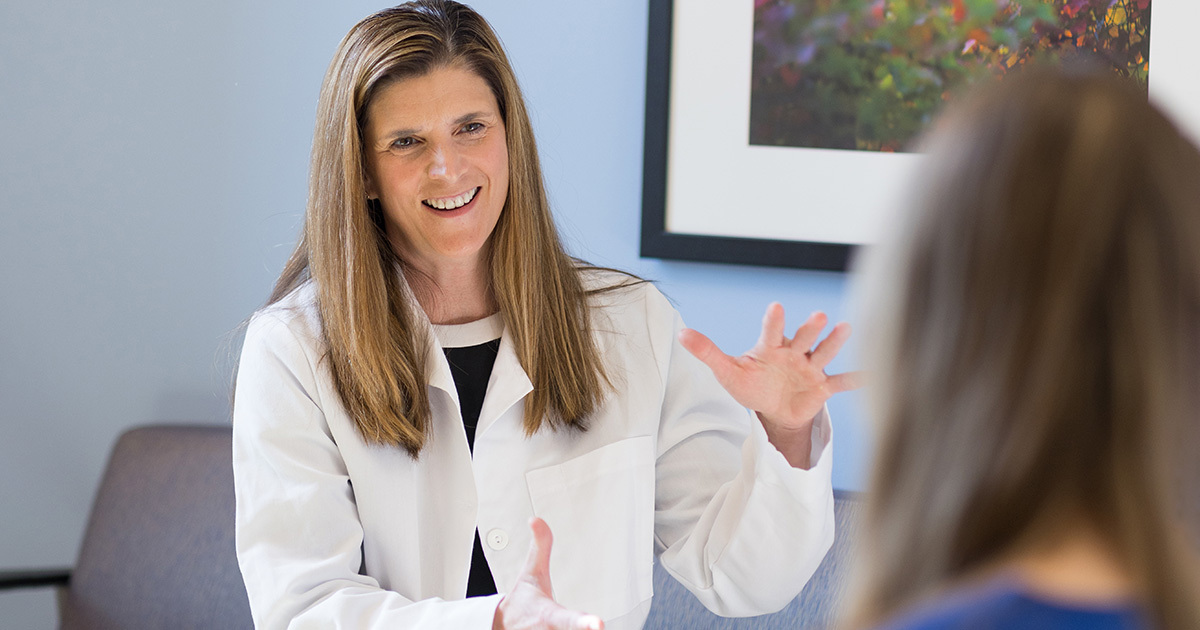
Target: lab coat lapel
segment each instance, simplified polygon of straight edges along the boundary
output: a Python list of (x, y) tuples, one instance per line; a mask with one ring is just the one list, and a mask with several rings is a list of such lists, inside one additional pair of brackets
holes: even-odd
[(510, 333), (507, 326), (502, 336), (496, 359), (490, 377), (477, 428), (477, 437), (485, 433), (492, 424), (526, 396), (533, 388), (531, 381), (521, 365), (513, 345)]
[(426, 327), (426, 333), (428, 344), (426, 367), (426, 378), (429, 386), (445, 391), (454, 402), (456, 408), (461, 410), (457, 391), (450, 368), (443, 349), (427, 320), (423, 316), (422, 319)]
[(434, 332), (431, 324), (413, 293), (398, 263), (393, 269), (399, 279), (405, 298), (408, 302), (414, 315), (413, 324), (423, 328), (424, 335), (427, 341), (426, 380), (429, 386), (443, 390), (453, 401), (456, 409), (461, 409), (457, 391), (449, 365), (445, 357), (444, 351)]

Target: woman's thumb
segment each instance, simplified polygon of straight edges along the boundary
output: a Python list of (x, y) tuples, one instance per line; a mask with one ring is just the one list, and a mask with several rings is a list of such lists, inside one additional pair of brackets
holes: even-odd
[(523, 572), (530, 576), (541, 590), (548, 596), (552, 597), (552, 590), (549, 571), (549, 562), (553, 538), (549, 527), (542, 518), (532, 517), (529, 522), (533, 536), (525, 567)]

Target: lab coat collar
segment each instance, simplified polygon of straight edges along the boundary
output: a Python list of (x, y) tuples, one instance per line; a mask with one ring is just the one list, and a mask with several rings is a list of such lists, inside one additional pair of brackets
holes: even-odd
[[(518, 359), (509, 329), (506, 322), (481, 409), (476, 431), (476, 437), (483, 435), (494, 422), (533, 390), (532, 383)], [(427, 319), (423, 315), (421, 319), (427, 328), (429, 351), (426, 372), (428, 385), (445, 391), (454, 402), (461, 416), (461, 406), (452, 374), (443, 349)]]
[[(476, 436), (481, 435), (501, 416), (533, 389), (532, 383), (520, 363), (506, 322), (495, 362), (492, 370), (476, 430)], [(461, 414), (461, 405), (451, 371), (444, 352), (425, 313), (414, 296), (398, 264), (395, 269), (400, 278), (400, 283), (416, 317), (416, 324), (423, 327), (427, 343), (426, 380), (430, 386), (445, 391)]]
[(425, 315), (418, 307), (416, 312), (420, 314), (419, 318), (425, 327), (425, 332), (427, 343), (426, 379), (429, 386), (445, 391), (454, 402), (456, 407), (462, 409), (459, 401), (457, 391), (450, 368), (443, 349)]
[(394, 264), (394, 272), (399, 280), (399, 284), (413, 314), (413, 324), (422, 329), (421, 333), (426, 341), (426, 358), (425, 375), (428, 385), (446, 392), (457, 408), (461, 407), (451, 371), (442, 347), (425, 312), (417, 300), (399, 264)]
[(494, 422), (533, 390), (532, 383), (521, 365), (517, 355), (509, 329), (506, 323), (481, 410), (477, 430), (477, 437), (485, 432)]

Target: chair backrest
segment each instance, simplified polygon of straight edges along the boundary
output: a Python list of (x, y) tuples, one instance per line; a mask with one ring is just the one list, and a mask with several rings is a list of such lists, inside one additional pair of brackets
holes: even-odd
[(231, 429), (226, 426), (153, 426), (129, 430), (117, 440), (95, 499), (79, 555), (63, 603), (62, 628), (106, 629), (110, 628), (235, 629), (253, 627), (246, 593), (236, 560), (234, 541), (234, 498), (231, 458)]
[(847, 572), (852, 562), (862, 506), (861, 494), (835, 489), (835, 539), (831, 549), (799, 596), (781, 611), (773, 614), (747, 618), (722, 618), (710, 612), (689, 592), (656, 563), (654, 579), (654, 596), (649, 617), (645, 626), (647, 630), (686, 628), (690, 630), (727, 630), (740, 629), (771, 630), (820, 629), (833, 627), (845, 592)]

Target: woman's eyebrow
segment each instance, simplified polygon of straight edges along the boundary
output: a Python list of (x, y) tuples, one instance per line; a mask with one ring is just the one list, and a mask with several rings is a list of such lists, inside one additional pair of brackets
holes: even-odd
[(402, 128), (389, 131), (380, 135), (379, 138), (379, 142), (389, 142), (395, 139), (419, 134), (420, 129), (414, 128)]
[(491, 114), (481, 111), (464, 114), (455, 120), (454, 126), (462, 125), (472, 120), (491, 117)]

